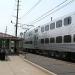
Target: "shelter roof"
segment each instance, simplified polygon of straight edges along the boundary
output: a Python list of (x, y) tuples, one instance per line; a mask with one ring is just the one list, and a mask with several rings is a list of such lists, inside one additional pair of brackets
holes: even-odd
[(21, 40), (21, 38), (13, 36), (14, 35), (10, 35), (5, 33), (0, 32), (0, 39), (6, 39), (17, 40)]

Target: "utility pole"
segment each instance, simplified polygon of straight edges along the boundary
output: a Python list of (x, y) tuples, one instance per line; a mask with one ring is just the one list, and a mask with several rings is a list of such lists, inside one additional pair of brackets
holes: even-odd
[[(19, 15), (19, 0), (17, 0), (17, 9), (16, 20), (16, 27), (15, 25), (16, 29), (15, 27), (16, 31), (15, 29), (15, 35), (17, 39), (17, 34), (18, 26), (18, 21), (19, 17), (18, 19)], [(15, 53), (17, 53), (17, 40), (15, 42)]]
[(17, 38), (17, 35), (18, 23), (19, 11), (19, 0), (17, 2), (17, 11), (16, 22), (16, 28), (15, 35)]

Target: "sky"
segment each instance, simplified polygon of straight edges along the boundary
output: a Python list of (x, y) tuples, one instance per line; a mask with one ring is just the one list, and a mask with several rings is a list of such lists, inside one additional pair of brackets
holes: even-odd
[[(34, 23), (33, 21), (48, 11), (54, 8), (58, 5), (64, 1), (66, 0), (20, 0), (20, 5), (19, 10), (20, 8), (19, 13), (19, 24), (20, 22), (19, 26), (20, 26), (21, 23), (21, 26), (24, 24), (34, 25), (36, 28), (36, 26), (45, 24), (51, 21), (51, 17), (54, 19), (58, 19), (56, 18), (61, 17), (68, 14), (72, 12), (75, 12), (75, 0), (71, 3), (66, 6), (65, 5), (64, 3), (63, 8), (60, 7), (55, 9), (56, 12), (53, 12), (52, 14), (49, 14), (51, 13), (50, 11), (48, 14), (50, 15), (45, 18), (42, 20), (38, 22)], [(0, 32), (1, 32), (5, 33), (6, 29), (6, 25), (7, 27), (7, 34), (15, 35), (15, 30), (16, 16), (16, 10), (17, 0), (1, 0), (0, 3)], [(20, 34), (20, 32), (23, 32), (27, 30), (21, 28), (21, 27), (18, 27), (18, 37)], [(33, 10), (29, 12), (31, 13), (26, 14), (38, 1), (39, 3), (37, 6), (32, 9)], [(33, 27), (28, 27), (24, 25), (23, 27), (26, 28), (31, 28)], [(67, 3), (72, 0), (67, 0), (66, 4)], [(14, 23), (11, 23), (11, 19), (12, 21)]]

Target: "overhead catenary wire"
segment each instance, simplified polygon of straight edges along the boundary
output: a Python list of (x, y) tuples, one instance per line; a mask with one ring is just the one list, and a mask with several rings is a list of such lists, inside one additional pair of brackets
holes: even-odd
[[(44, 19), (50, 15), (63, 8), (74, 1), (75, 1), (75, 0), (72, 0), (67, 3), (66, 2), (69, 0), (66, 0), (60, 4), (55, 7), (42, 15), (44, 14), (30, 23), (33, 24)], [(56, 8), (58, 8), (57, 10)], [(56, 9), (56, 10), (55, 9)], [(53, 10), (54, 10), (54, 11)], [(51, 12), (51, 13), (50, 13)]]
[(37, 7), (37, 5), (43, 0), (39, 0), (35, 5), (24, 14), (21, 18), (21, 19), (27, 15), (36, 7)]
[[(56, 6), (52, 9), (42, 15), (38, 18), (31, 22), (34, 22), (38, 20), (45, 15), (53, 10), (63, 4), (69, 0), (66, 0)], [(43, 0), (39, 0), (27, 13), (23, 16), (22, 17), (22, 18), (27, 15), (30, 13), (28, 12), (31, 12), (34, 7), (35, 9), (35, 5), (36, 6)], [(30, 24), (31, 24), (31, 23), (30, 22)]]
[(56, 6), (52, 9), (48, 11), (39, 17), (35, 20), (33, 21), (35, 21), (42, 17), (48, 13), (52, 11), (56, 8), (60, 6), (69, 0), (66, 0)]
[[(63, 3), (62, 5), (60, 4), (56, 6), (59, 6), (59, 8), (56, 9), (55, 11), (54, 9), (51, 9), (52, 11), (49, 10), (48, 12), (50, 13), (37, 20), (35, 22), (32, 21), (33, 23), (30, 23), (30, 24), (34, 24), (44, 19), (50, 15), (63, 8), (66, 6), (72, 3), (73, 1), (75, 1), (75, 0), (71, 0), (69, 2), (67, 2), (68, 0), (65, 0), (65, 2), (64, 3), (62, 2)], [(65, 3), (66, 1), (67, 3)], [(60, 5), (60, 6), (59, 5)], [(54, 11), (53, 11), (54, 10)], [(50, 11), (50, 12), (49, 11)], [(47, 12), (46, 12), (47, 13)], [(44, 14), (43, 15), (44, 15)]]

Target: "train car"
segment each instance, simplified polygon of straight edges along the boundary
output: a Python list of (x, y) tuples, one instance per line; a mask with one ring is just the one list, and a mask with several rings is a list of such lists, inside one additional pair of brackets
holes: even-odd
[(26, 50), (24, 51), (32, 52), (34, 49), (34, 30), (31, 30), (25, 33), (24, 34), (24, 41), (23, 48)]
[[(66, 59), (70, 59), (75, 60), (75, 13), (74, 13), (67, 15), (59, 18), (48, 23), (44, 25), (42, 25), (32, 30), (33, 32), (32, 31), (33, 37), (32, 36), (33, 40), (31, 39), (33, 43), (34, 44), (32, 44), (36, 54), (37, 52), (41, 54), (43, 54), (54, 57)], [(31, 37), (29, 36), (28, 36), (29, 38)]]

